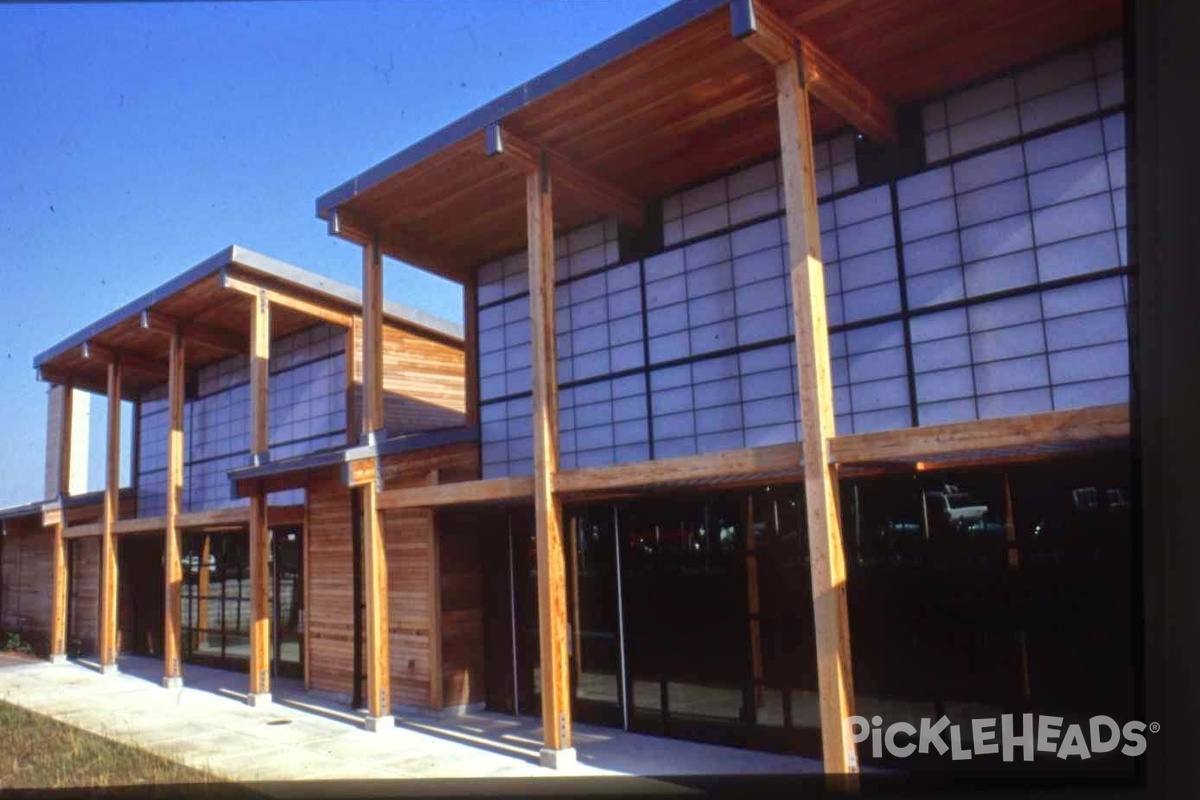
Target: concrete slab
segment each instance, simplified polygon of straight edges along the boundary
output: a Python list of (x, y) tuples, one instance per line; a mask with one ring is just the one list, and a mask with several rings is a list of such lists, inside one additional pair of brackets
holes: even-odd
[(301, 781), (551, 777), (569, 775), (676, 775), (685, 774), (820, 773), (820, 761), (630, 734), (611, 728), (577, 725), (573, 733), (577, 763), (560, 763), (557, 770), (540, 767), (541, 731), (539, 720), (480, 712), (437, 718), (429, 715), (394, 715), (394, 729), (373, 733), (363, 729), (366, 715), (329, 699), (308, 695), (297, 681), (274, 681), (271, 706), (255, 708), (246, 705), (246, 675), (187, 665), (182, 688), (162, 689), (161, 662), (149, 658), (121, 658), (119, 673), (104, 676), (87, 665), (0, 658), (0, 698), (199, 769), (206, 769), (229, 781)]

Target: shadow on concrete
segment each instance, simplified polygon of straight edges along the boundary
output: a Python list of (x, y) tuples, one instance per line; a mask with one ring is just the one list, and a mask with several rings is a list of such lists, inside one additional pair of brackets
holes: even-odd
[[(819, 759), (775, 754), (632, 733), (617, 729), (575, 723), (572, 739), (581, 765), (628, 775), (671, 777), (693, 775), (821, 775), (822, 765)], [(451, 714), (396, 713), (396, 728), (476, 748), (537, 765), (543, 737), (540, 718), (487, 712)], [(360, 730), (366, 713), (338, 700), (307, 692), (300, 680), (278, 677), (272, 681), (273, 708), (278, 712), (284, 709), (325, 718)], [(207, 692), (239, 702), (245, 702), (248, 675), (242, 673), (189, 664), (184, 669), (184, 686), (195, 690)], [(151, 657), (121, 656), (118, 662), (120, 672), (161, 686), (162, 661)], [(77, 663), (92, 666), (86, 660)]]

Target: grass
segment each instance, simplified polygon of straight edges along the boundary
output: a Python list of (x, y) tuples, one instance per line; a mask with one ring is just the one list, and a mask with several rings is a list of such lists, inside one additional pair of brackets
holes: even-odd
[(61, 789), (163, 785), (185, 788), (188, 796), (206, 795), (260, 797), (248, 788), (224, 783), (214, 775), (187, 767), (154, 754), (77, 728), (0, 700), (0, 789)]

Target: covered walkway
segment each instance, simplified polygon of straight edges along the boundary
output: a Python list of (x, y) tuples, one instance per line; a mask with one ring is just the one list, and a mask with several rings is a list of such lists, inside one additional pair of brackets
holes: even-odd
[[(576, 725), (577, 765), (557, 772), (537, 765), (542, 736), (539, 719), (484, 713), (447, 717), (397, 714), (395, 730), (379, 734), (361, 730), (362, 713), (307, 694), (298, 682), (281, 679), (275, 685), (273, 706), (255, 709), (244, 703), (245, 677), (239, 673), (188, 665), (183, 689), (162, 689), (160, 661), (148, 658), (121, 656), (118, 675), (104, 676), (86, 662), (55, 664), (4, 654), (0, 656), (0, 699), (238, 782), (431, 779), (493, 779), (573, 776), (643, 776), (622, 785), (622, 791), (673, 793), (686, 787), (651, 777), (680, 775), (821, 774), (820, 761), (625, 733), (607, 728)], [(281, 794), (292, 794), (302, 786), (277, 786)], [(489, 792), (504, 785), (489, 783)]]

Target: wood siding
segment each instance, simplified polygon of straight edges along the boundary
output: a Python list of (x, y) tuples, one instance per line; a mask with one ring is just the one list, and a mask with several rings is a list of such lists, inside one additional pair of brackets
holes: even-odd
[[(385, 324), (383, 332), (383, 362), (384, 424), (390, 436), (419, 431), (453, 427), (466, 424), (465, 358), (462, 344), (452, 344), (393, 325)], [(356, 336), (354, 355), (354, 404), (350, 418), (359, 420), (362, 409), (362, 336)], [(356, 330), (360, 329), (361, 321), (356, 317)]]
[(0, 629), (44, 636), (49, 634), (51, 610), (51, 532), (38, 526), (10, 524), (2, 546), (3, 550), (0, 559), (0, 589), (3, 593), (0, 603)]
[(350, 494), (335, 471), (329, 471), (311, 476), (307, 489), (309, 520), (306, 568), (309, 594), (306, 598), (305, 632), (309, 658), (309, 688), (347, 694), (353, 693), (354, 605)]
[(68, 568), (69, 597), (68, 602), (68, 652), (89, 655), (95, 655), (98, 631), (97, 627), (99, 566), (99, 547), (100, 541), (97, 536), (69, 541)]
[(443, 706), (452, 707), (483, 701), (485, 676), (483, 560), (480, 553), (479, 532), (468, 515), (440, 513), (438, 517), (440, 574), (443, 693)]

